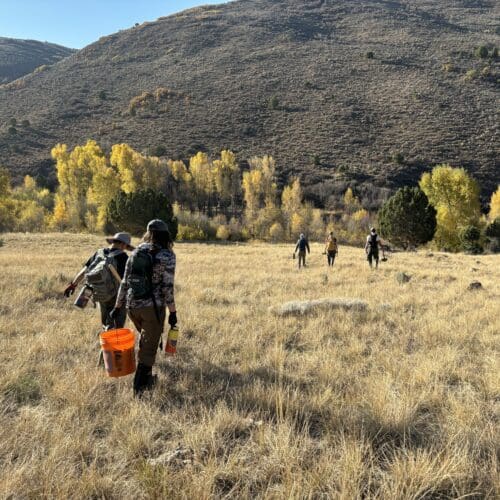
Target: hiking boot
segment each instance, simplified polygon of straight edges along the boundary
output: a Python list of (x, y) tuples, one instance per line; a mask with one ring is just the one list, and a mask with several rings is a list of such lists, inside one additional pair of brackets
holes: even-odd
[(141, 363), (139, 363), (135, 374), (133, 386), (135, 396), (140, 397), (145, 390), (151, 390), (157, 382), (157, 376), (152, 374), (152, 367), (147, 366)]

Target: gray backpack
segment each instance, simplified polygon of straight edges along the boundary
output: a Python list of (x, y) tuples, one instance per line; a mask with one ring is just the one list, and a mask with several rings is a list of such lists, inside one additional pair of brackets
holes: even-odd
[(113, 275), (109, 266), (112, 265), (116, 270), (116, 261), (115, 257), (123, 251), (120, 250), (108, 252), (107, 256), (103, 249), (99, 249), (96, 255), (86, 274), (86, 280), (88, 285), (92, 288), (93, 292), (94, 300), (98, 302), (110, 302), (116, 297), (119, 287), (119, 283)]

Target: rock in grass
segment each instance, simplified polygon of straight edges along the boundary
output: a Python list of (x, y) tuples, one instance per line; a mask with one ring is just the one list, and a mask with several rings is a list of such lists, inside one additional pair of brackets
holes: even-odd
[(272, 312), (279, 316), (298, 315), (304, 315), (321, 310), (325, 311), (342, 309), (343, 310), (352, 310), (361, 311), (366, 310), (368, 306), (367, 302), (358, 299), (338, 298), (336, 299), (321, 299), (306, 301), (293, 301), (285, 303), (280, 306), (275, 308), (271, 308)]
[(398, 272), (396, 276), (396, 279), (399, 284), (402, 284), (407, 283), (411, 280), (411, 276), (403, 272)]
[(483, 288), (482, 283), (478, 281), (473, 281), (468, 285), (467, 289), (470, 291), (478, 290)]

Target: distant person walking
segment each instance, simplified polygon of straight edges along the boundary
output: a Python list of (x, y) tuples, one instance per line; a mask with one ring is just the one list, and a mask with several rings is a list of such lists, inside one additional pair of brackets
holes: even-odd
[(365, 251), (367, 255), (367, 259), (371, 269), (373, 265), (373, 260), (375, 263), (375, 267), (378, 268), (379, 260), (379, 247), (381, 247), (381, 241), (374, 227), (371, 227), (370, 233), (367, 237), (367, 240), (365, 246)]
[(334, 265), (335, 259), (338, 253), (338, 248), (337, 239), (334, 237), (333, 232), (330, 232), (325, 242), (325, 252), (327, 256), (328, 267), (333, 267)]
[[(98, 302), (100, 308), (102, 328), (106, 330), (114, 327), (121, 328), (125, 325), (126, 317), (125, 310), (113, 319), (109, 316), (115, 305), (117, 295), (120, 284), (117, 278), (123, 278), (128, 257), (126, 250), (135, 250), (131, 243), (131, 237), (129, 233), (122, 232), (116, 234), (112, 237), (105, 239), (111, 245), (107, 248), (99, 249), (93, 256), (88, 259), (84, 266), (78, 273), (64, 291), (64, 296), (67, 297), (71, 296), (80, 282), (85, 279), (88, 285), (92, 290), (94, 301)], [(114, 269), (109, 269), (111, 265)], [(113, 271), (117, 272), (117, 277)]]
[(308, 241), (303, 233), (300, 236), (295, 248), (294, 257), (298, 250), (298, 268), (306, 267), (306, 250), (310, 255), (310, 247)]
[(143, 241), (131, 255), (127, 264), (124, 277), (117, 296), (115, 308), (111, 313), (113, 317), (121, 315), (126, 306), (129, 316), (140, 335), (138, 358), (138, 363), (133, 386), (135, 395), (140, 396), (144, 391), (153, 388), (157, 377), (152, 374), (152, 370), (163, 330), (167, 306), (169, 311), (168, 323), (173, 328), (177, 323), (176, 308), (174, 298), (174, 281), (176, 262), (176, 257), (173, 251), (173, 242), (167, 224), (160, 219), (149, 221)]

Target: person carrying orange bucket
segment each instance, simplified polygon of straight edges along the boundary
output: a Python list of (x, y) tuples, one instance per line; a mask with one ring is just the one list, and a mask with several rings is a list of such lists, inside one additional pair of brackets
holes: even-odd
[(177, 324), (177, 318), (174, 297), (174, 281), (176, 261), (176, 257), (173, 251), (173, 241), (167, 225), (164, 221), (157, 219), (149, 222), (142, 242), (130, 256), (125, 269), (125, 273), (117, 295), (115, 306), (111, 313), (112, 318), (118, 317), (125, 305), (131, 319), (140, 335), (137, 370), (135, 374), (133, 386), (135, 395), (139, 396), (146, 390), (151, 390), (156, 381), (156, 376), (152, 374), (152, 370), (163, 330), (167, 306), (169, 311), (168, 323), (173, 329)]

